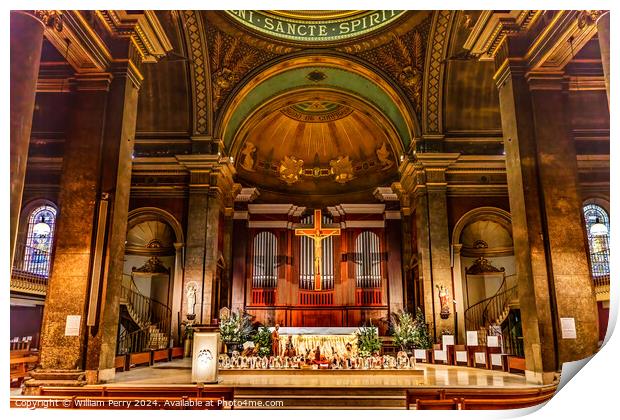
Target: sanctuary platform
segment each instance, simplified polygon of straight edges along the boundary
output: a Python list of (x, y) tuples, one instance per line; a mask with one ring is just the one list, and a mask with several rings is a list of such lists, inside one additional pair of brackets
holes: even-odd
[[(255, 409), (259, 403), (266, 408), (359, 409), (401, 409), (405, 408), (407, 390), (418, 389), (455, 388), (467, 388), (473, 390), (497, 389), (515, 390), (534, 389), (539, 387), (527, 383), (522, 375), (490, 370), (455, 366), (442, 366), (418, 363), (415, 369), (403, 370), (392, 369), (386, 370), (323, 370), (303, 369), (238, 370), (228, 369), (219, 371), (220, 380), (216, 387), (233, 387), (235, 400), (242, 401)], [(139, 368), (117, 373), (113, 382), (108, 385), (117, 387), (164, 386), (191, 384), (191, 359), (181, 359), (149, 367)], [(280, 407), (268, 406), (272, 401), (279, 401)], [(86, 387), (102, 387), (99, 385)]]

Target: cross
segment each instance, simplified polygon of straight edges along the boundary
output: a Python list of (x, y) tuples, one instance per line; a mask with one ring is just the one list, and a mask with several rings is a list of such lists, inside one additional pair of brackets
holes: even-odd
[(314, 243), (314, 264), (315, 286), (315, 290), (321, 290), (321, 272), (322, 250), (321, 243), (323, 239), (332, 236), (336, 236), (341, 234), (341, 228), (322, 228), (321, 210), (314, 210), (314, 226), (311, 228), (301, 228), (295, 229), (295, 236), (305, 236), (311, 238)]

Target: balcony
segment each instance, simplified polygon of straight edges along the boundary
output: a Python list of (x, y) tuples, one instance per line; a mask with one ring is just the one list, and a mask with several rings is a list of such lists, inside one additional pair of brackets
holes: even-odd
[(15, 292), (36, 295), (45, 296), (47, 291), (49, 272), (50, 268), (51, 256), (49, 252), (20, 244), (15, 247), (15, 256), (11, 274), (10, 291)]

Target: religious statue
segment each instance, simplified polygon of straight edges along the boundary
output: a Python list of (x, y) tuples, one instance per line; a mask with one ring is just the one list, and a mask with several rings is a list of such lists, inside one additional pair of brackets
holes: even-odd
[(448, 302), (449, 300), (449, 291), (445, 286), (441, 285), (436, 285), (440, 301), (440, 308), (441, 306), (440, 314), (441, 319), (448, 319), (450, 315), (450, 310)]
[(353, 168), (352, 163), (350, 160), (349, 156), (341, 156), (337, 159), (330, 161), (331, 170), (331, 174), (335, 175), (335, 181), (341, 184), (344, 184), (354, 179)]
[(273, 356), (279, 356), (280, 352), (280, 345), (279, 330), (279, 326), (280, 325), (276, 324), (274, 330), (271, 334), (272, 346), (272, 352)]
[(376, 153), (379, 160), (382, 166), (382, 170), (385, 170), (391, 167), (394, 163), (390, 158), (390, 153), (387, 148), (386, 142), (384, 141), (381, 147), (376, 150)]
[(187, 287), (186, 295), (187, 299), (187, 312), (188, 318), (189, 320), (191, 315), (192, 316), (191, 318), (195, 317), (196, 292), (196, 285), (192, 282), (190, 282)]
[(303, 171), (303, 167), (304, 161), (300, 159), (297, 159), (293, 156), (289, 157), (285, 156), (283, 160), (280, 163), (278, 170), (280, 179), (284, 181), (287, 185), (291, 185), (299, 181), (299, 177)]
[(256, 146), (250, 142), (246, 142), (242, 151), (241, 152), (241, 157), (240, 164), (242, 168), (250, 172), (254, 172), (254, 164), (255, 164), (254, 160), (253, 155), (256, 150)]
[(292, 340), (292, 336), (289, 335), (287, 341), (285, 345), (285, 356), (288, 357), (292, 357), (296, 356), (296, 351), (293, 344)]

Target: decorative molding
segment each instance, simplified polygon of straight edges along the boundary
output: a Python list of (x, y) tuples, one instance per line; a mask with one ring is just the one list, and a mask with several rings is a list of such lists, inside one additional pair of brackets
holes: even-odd
[(256, 188), (241, 188), (241, 189), (234, 199), (235, 202), (249, 202), (247, 203), (254, 201), (260, 194), (259, 190)]
[(373, 194), (378, 200), (383, 201), (399, 201), (398, 195), (393, 191), (391, 187), (378, 187), (374, 190)]
[(212, 120), (212, 110), (210, 105), (212, 102), (212, 93), (210, 87), (210, 71), (208, 63), (208, 52), (206, 48), (205, 33), (199, 12), (190, 10), (185, 10), (181, 12), (182, 26), (184, 29), (188, 47), (189, 63), (192, 90), (193, 110), (194, 115), (193, 122), (193, 134), (204, 134), (210, 131), (210, 123)]
[(470, 275), (474, 275), (494, 273), (505, 273), (505, 267), (497, 268), (490, 264), (488, 260), (483, 257), (478, 257), (474, 262), (472, 266), (466, 269), (466, 274)]
[(129, 38), (137, 50), (142, 62), (149, 63), (156, 62), (168, 54), (173, 48), (162, 26), (154, 11), (148, 10), (138, 12), (125, 10), (102, 10), (96, 12), (106, 28), (113, 36), (121, 38)]
[(436, 12), (433, 18), (429, 40), (429, 47), (426, 56), (426, 63), (424, 75), (425, 80), (422, 106), (423, 118), (421, 119), (422, 127), (423, 134), (439, 134), (443, 132), (442, 116), (443, 102), (443, 82), (445, 71), (445, 60), (448, 48), (450, 33), (450, 29), (454, 20), (455, 11), (442, 10)]
[(134, 267), (132, 269), (132, 273), (156, 273), (169, 274), (170, 270), (163, 265), (157, 256), (153, 256), (146, 261), (144, 265), (138, 268)]
[(498, 51), (500, 46), (508, 36), (517, 34), (528, 30), (543, 12), (534, 10), (500, 11), (488, 10), (481, 13), (469, 36), (462, 47), (469, 51), (472, 56), (477, 57), (481, 60), (492, 60)]

